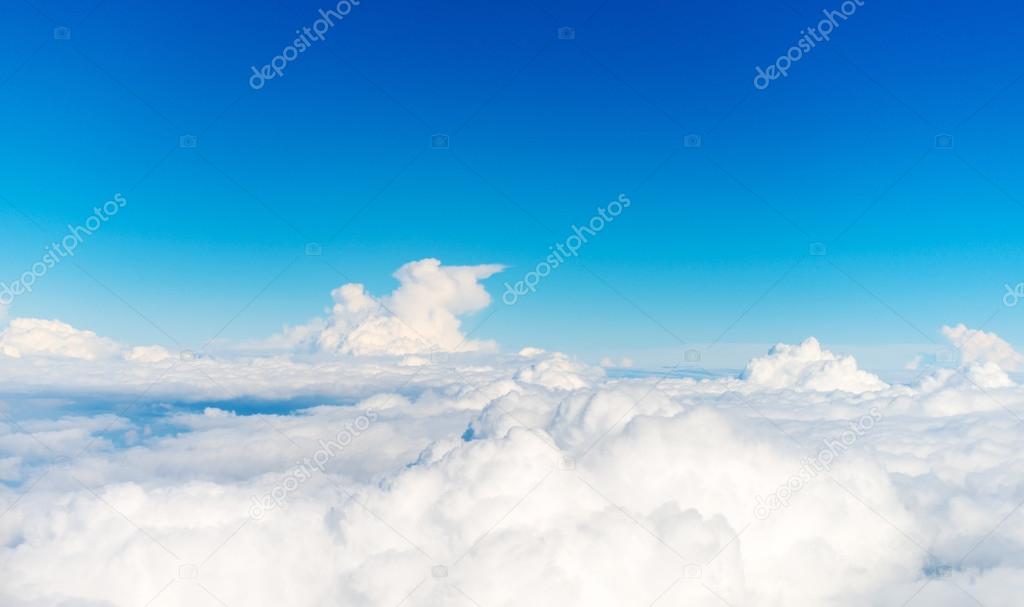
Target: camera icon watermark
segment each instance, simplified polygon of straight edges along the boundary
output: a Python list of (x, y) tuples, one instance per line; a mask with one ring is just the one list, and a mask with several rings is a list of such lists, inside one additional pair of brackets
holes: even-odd
[(558, 469), (564, 471), (570, 471), (575, 470), (576, 464), (575, 459), (571, 457), (567, 456), (563, 456), (558, 459), (557, 464)]
[(576, 33), (573, 27), (564, 26), (557, 29), (557, 36), (559, 40), (574, 40)]
[(449, 352), (436, 349), (431, 351), (428, 357), (431, 363), (439, 366), (448, 365), (451, 361), (452, 354)]
[(184, 362), (193, 362), (198, 360), (199, 356), (196, 352), (187, 349), (181, 351), (179, 355), (180, 360)]
[(59, 26), (54, 28), (53, 33), (53, 38), (56, 40), (70, 40), (72, 36), (71, 28), (66, 26)]
[(683, 575), (684, 578), (690, 580), (697, 580), (701, 579), (702, 575), (702, 569), (701, 565), (692, 563), (684, 566)]
[(953, 136), (949, 134), (940, 134), (935, 137), (935, 148), (940, 149), (948, 150), (953, 148)]
[(179, 147), (182, 148), (188, 148), (186, 149), (196, 148), (198, 143), (198, 137), (195, 135), (191, 135), (187, 134), (179, 137)]
[(701, 362), (701, 352), (697, 350), (693, 349), (689, 349), (684, 352), (683, 358), (685, 362), (692, 363)]
[(448, 577), (448, 570), (446, 566), (442, 565), (435, 565), (431, 567), (431, 576), (436, 579), (443, 579)]
[(179, 566), (178, 574), (178, 578), (182, 580), (196, 580), (199, 576), (199, 567), (195, 564), (183, 564)]
[(450, 137), (446, 134), (434, 134), (431, 138), (431, 147), (434, 149), (449, 149), (450, 145)]
[(943, 348), (935, 352), (935, 361), (938, 365), (949, 366), (956, 363), (956, 356), (955, 352), (949, 349)]
[(305, 244), (304, 251), (305, 256), (322, 256), (322, 247), (319, 243), (315, 242), (310, 242)]
[(697, 134), (688, 134), (683, 137), (683, 144), (685, 148), (698, 148), (702, 147), (702, 139), (701, 135)]
[(825, 243), (821, 242), (814, 242), (809, 244), (809, 254), (812, 256), (825, 256), (827, 253), (827, 247)]

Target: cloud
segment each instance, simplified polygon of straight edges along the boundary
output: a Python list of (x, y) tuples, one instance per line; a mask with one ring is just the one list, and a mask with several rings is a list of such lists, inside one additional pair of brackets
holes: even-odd
[[(917, 356), (907, 368), (917, 370), (926, 359), (930, 373), (920, 376), (919, 386), (922, 391), (928, 393), (939, 391), (945, 388), (966, 391), (982, 391), (1000, 389), (1016, 385), (1007, 372), (1024, 369), (1024, 357), (1018, 353), (1004, 340), (994, 333), (971, 329), (962, 324), (954, 326), (943, 326), (941, 332), (957, 350), (958, 355), (942, 349), (937, 353)], [(942, 399), (941, 395), (929, 397), (933, 408), (948, 412), (963, 412), (964, 402), (958, 399), (935, 406), (934, 401)], [(970, 408), (977, 409), (980, 403), (975, 402)]]
[[(446, 267), (429, 259), (402, 267), (396, 292), (378, 299), (356, 284), (338, 288), (330, 316), (282, 332), (260, 350), (232, 349), (186, 360), (159, 346), (126, 346), (55, 320), (15, 319), (0, 335), (0, 408), (0, 563), (0, 604), (24, 607), (334, 604), (537, 606), (649, 604), (822, 606), (961, 604), (965, 591), (989, 607), (1015, 606), (1024, 574), (1024, 526), (1012, 515), (1024, 494), (1024, 426), (1016, 416), (1024, 395), (1003, 370), (1018, 357), (1000, 337), (959, 327), (943, 329), (964, 354), (965, 367), (938, 369), (914, 385), (888, 385), (810, 338), (796, 345), (780, 344), (750, 362), (741, 376), (682, 378), (669, 375), (612, 377), (565, 354), (532, 348), (506, 354), (481, 341), (466, 349), (459, 316), (482, 309), (490, 301), (480, 284), (497, 266)], [(453, 352), (442, 356), (417, 342), (421, 332)]]
[[(151, 417), (81, 416), (0, 426), (0, 468), (21, 486), (0, 488), (0, 499), (12, 508), (0, 521), (0, 554), (8, 574), (0, 578), (2, 604), (131, 606), (147, 603), (172, 607), (222, 601), (226, 605), (345, 604), (426, 606), (440, 602), (474, 605), (652, 604), (765, 604), (848, 607), (906, 602), (939, 570), (947, 577), (928, 583), (928, 604), (956, 604), (965, 589), (990, 606), (1011, 606), (1017, 595), (1010, 581), (1024, 574), (1024, 528), (1011, 520), (989, 536), (1019, 501), (1023, 427), (1000, 409), (955, 414), (939, 422), (914, 406), (929, 397), (903, 386), (856, 393), (769, 387), (727, 377), (698, 381), (671, 378), (608, 379), (598, 375), (571, 389), (513, 378), (463, 382), (444, 390), (423, 389), (410, 396), (384, 392), (348, 406), (317, 406), (286, 414), (245, 415), (214, 407), (193, 411), (168, 409), (159, 424), (174, 430), (158, 432)], [(530, 369), (549, 355), (533, 350), (503, 360)], [(769, 517), (758, 518), (757, 507), (782, 487), (788, 491)], [(875, 424), (855, 435), (850, 429), (871, 410), (880, 411)], [(807, 476), (808, 461), (830, 454), (828, 467)], [(56, 455), (79, 453), (60, 466), (51, 464)], [(959, 389), (941, 388), (947, 398), (964, 398)], [(469, 378), (480, 359), (457, 370)], [(740, 383), (748, 388), (741, 400), (730, 397)], [(807, 408), (808, 400), (831, 406)]]
[(94, 360), (116, 356), (121, 352), (120, 346), (112, 340), (98, 336), (93, 331), (79, 330), (58, 320), (49, 320), (29, 318), (15, 318), (0, 334), (0, 353), (11, 358), (32, 357), (46, 357)]
[(0, 334), (0, 354), (15, 359), (73, 359), (87, 361), (103, 361), (122, 357), (128, 361), (142, 363), (162, 362), (172, 356), (167, 349), (159, 345), (127, 348), (111, 339), (100, 336), (93, 331), (78, 329), (57, 319), (15, 318)]
[(363, 285), (354, 283), (345, 284), (331, 292), (334, 304), (327, 319), (317, 319), (306, 325), (288, 328), (281, 334), (270, 339), (268, 344), (316, 351), (360, 356), (375, 355), (403, 355), (436, 351), (446, 352), (486, 350), (495, 348), (493, 343), (468, 339), (461, 331), (460, 316), (482, 310), (490, 304), (491, 298), (480, 282), (503, 269), (501, 265), (444, 266), (435, 258), (406, 263), (394, 273), (400, 286), (388, 296), (376, 298), (367, 293)]
[(611, 357), (605, 356), (600, 360), (599, 365), (603, 368), (617, 368), (628, 369), (633, 367), (634, 363), (633, 359), (627, 357), (623, 357), (620, 363), (616, 363)]
[(520, 353), (523, 357), (529, 359), (528, 365), (522, 368), (515, 374), (515, 378), (521, 382), (541, 385), (550, 389), (573, 390), (591, 385), (589, 379), (601, 376), (600, 372), (576, 361), (561, 353), (548, 354), (541, 350), (530, 349)]
[(817, 340), (812, 337), (797, 345), (778, 344), (772, 348), (768, 355), (751, 360), (742, 375), (743, 379), (762, 386), (776, 388), (789, 388), (822, 391), (841, 390), (856, 393), (883, 389), (887, 385), (873, 374), (858, 369), (856, 361), (852, 356), (838, 356), (827, 350), (823, 350)]
[(170, 359), (172, 355), (166, 348), (157, 345), (155, 346), (137, 346), (132, 348), (124, 354), (125, 359), (133, 362), (152, 363), (161, 362)]
[(947, 326), (942, 326), (942, 333), (960, 352), (962, 365), (969, 365), (973, 363), (992, 363), (1007, 371), (1018, 371), (1024, 369), (1024, 356), (1014, 350), (1010, 344), (993, 333), (968, 328), (963, 324), (959, 324), (953, 327)]

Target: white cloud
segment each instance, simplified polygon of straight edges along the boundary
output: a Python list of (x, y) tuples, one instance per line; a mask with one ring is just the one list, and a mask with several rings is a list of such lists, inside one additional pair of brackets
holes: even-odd
[[(995, 607), (1013, 605), (1017, 595), (1009, 581), (1024, 574), (1024, 527), (1011, 520), (960, 562), (1019, 502), (1023, 426), (1001, 410), (975, 411), (935, 423), (930, 415), (891, 409), (897, 396), (911, 404), (922, 396), (901, 387), (856, 394), (758, 387), (743, 396), (759, 410), (727, 399), (737, 380), (588, 379), (588, 385), (570, 390), (505, 378), (445, 391), (423, 390), (414, 398), (384, 393), (348, 407), (316, 407), (291, 415), (237, 415), (221, 409), (167, 413), (174, 432), (146, 436), (147, 420), (75, 418), (0, 428), (1, 470), (17, 470), (23, 487), (40, 480), (0, 521), (0, 554), (8, 574), (0, 578), (0, 602), (10, 604), (139, 606), (160, 593), (156, 606), (207, 604), (207, 590), (227, 605), (346, 604), (425, 606), (438, 603), (492, 605), (651, 604), (663, 591), (665, 604), (764, 604), (847, 607), (904, 603), (923, 585), (931, 568), (958, 565), (948, 579)], [(839, 453), (828, 471), (802, 481), (784, 506), (762, 521), (754, 516), (758, 497), (793, 483), (810, 455), (841, 439), (850, 422), (874, 406), (883, 409), (881, 422)], [(291, 491), (281, 491), (279, 505), (250, 520), (254, 501), (286, 485), (301, 462), (372, 410), (375, 419)], [(36, 441), (86, 451), (66, 467), (46, 468), (52, 455)], [(928, 604), (956, 604), (963, 592), (945, 580), (934, 580)], [(177, 576), (189, 563), (199, 563), (198, 581)], [(0, 497), (9, 505), (21, 490), (3, 488)], [(537, 363), (545, 353), (506, 360)], [(468, 424), (474, 429), (472, 440), (459, 439)], [(809, 397), (832, 407), (805, 407)]]
[(522, 382), (541, 385), (553, 389), (571, 390), (585, 387), (589, 385), (588, 379), (601, 375), (598, 371), (575, 361), (560, 353), (554, 353), (549, 355), (542, 356), (530, 361), (528, 365), (522, 368), (516, 373), (515, 378)]
[[(611, 377), (564, 354), (532, 348), (505, 354), (466, 339), (458, 318), (490, 302), (479, 282), (498, 266), (445, 267), (429, 259), (402, 267), (397, 291), (378, 300), (356, 284), (340, 287), (330, 317), (287, 330), (262, 346), (279, 353), (260, 356), (255, 348), (185, 361), (158, 346), (127, 347), (56, 321), (16, 318), (0, 336), (0, 382), (13, 405), (26, 394), (52, 406), (49, 419), (36, 407), (16, 423), (0, 415), (0, 605), (31, 607), (354, 604), (411, 607), (442, 604), (490, 607), (643, 604), (828, 606), (962, 604), (966, 591), (989, 607), (1016, 606), (1024, 573), (1024, 522), (1012, 515), (1024, 494), (1023, 423), (1024, 388), (1010, 382), (1004, 370), (1020, 360), (996, 335), (946, 327), (968, 366), (940, 369), (914, 385), (889, 385), (811, 339), (751, 360), (741, 378)], [(289, 399), (342, 403), (254, 415), (263, 402)], [(438, 357), (418, 344), (419, 332), (449, 350), (472, 350)], [(783, 500), (763, 518), (756, 508), (773, 496)], [(868, 430), (852, 432), (869, 411), (879, 415)], [(828, 468), (806, 472), (827, 453)]]
[(600, 360), (599, 365), (603, 368), (619, 368), (628, 369), (634, 367), (634, 362), (632, 358), (627, 357), (623, 357), (619, 363), (616, 363), (611, 357), (605, 356)]
[(438, 351), (471, 351), (493, 349), (494, 343), (467, 339), (461, 331), (460, 316), (481, 310), (490, 304), (491, 297), (479, 282), (502, 270), (501, 265), (444, 266), (435, 258), (406, 263), (394, 273), (400, 286), (388, 296), (376, 298), (368, 294), (362, 284), (345, 284), (331, 292), (334, 305), (327, 319), (317, 319), (306, 325), (288, 328), (285, 332), (272, 338), (268, 344), (355, 355), (400, 355)]
[(1024, 356), (1014, 350), (1011, 345), (994, 333), (986, 332), (967, 328), (964, 324), (959, 324), (953, 327), (947, 326), (942, 326), (942, 333), (960, 352), (962, 364), (967, 365), (974, 363), (993, 363), (1007, 371), (1016, 371), (1024, 369)]
[(58, 320), (49, 320), (29, 318), (15, 318), (0, 334), (0, 353), (12, 358), (31, 357), (49, 357), (94, 360), (116, 356), (120, 353), (120, 347), (112, 340), (97, 336), (93, 331), (79, 330)]
[(741, 377), (748, 381), (763, 386), (775, 388), (789, 388), (822, 391), (842, 390), (856, 393), (882, 389), (887, 385), (875, 375), (859, 369), (853, 356), (838, 356), (822, 348), (817, 340), (812, 337), (798, 345), (776, 344), (768, 355), (751, 360)]
[(127, 361), (150, 363), (161, 362), (170, 359), (172, 355), (167, 349), (161, 346), (138, 346), (133, 348), (124, 355)]

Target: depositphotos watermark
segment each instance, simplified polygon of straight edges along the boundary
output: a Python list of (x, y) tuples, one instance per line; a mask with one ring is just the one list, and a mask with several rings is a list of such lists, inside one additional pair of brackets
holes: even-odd
[(250, 518), (260, 521), (267, 512), (284, 506), (287, 497), (313, 476), (315, 470), (323, 473), (328, 462), (341, 453), (357, 438), (365, 432), (379, 417), (376, 411), (370, 410), (358, 416), (353, 422), (347, 422), (331, 441), (318, 440), (319, 447), (312, 455), (296, 462), (296, 466), (286, 474), (282, 480), (269, 491), (258, 497), (253, 497), (249, 512)]
[(1007, 307), (1015, 307), (1021, 299), (1024, 299), (1024, 282), (1022, 282), (1012, 287), (1009, 283), (1003, 285), (1006, 291), (1003, 297), (1003, 304)]
[(825, 17), (814, 26), (806, 28), (800, 32), (804, 35), (771, 65), (764, 69), (759, 66), (755, 68), (757, 73), (753, 81), (754, 87), (758, 90), (765, 90), (772, 82), (780, 77), (787, 77), (791, 66), (802, 59), (804, 55), (816, 47), (816, 43), (829, 41), (832, 33), (842, 22), (847, 20), (856, 12), (857, 8), (864, 5), (864, 0), (846, 0), (840, 6), (838, 10), (822, 10)]
[(80, 224), (75, 226), (68, 224), (67, 233), (59, 242), (52, 242), (40, 259), (36, 262), (16, 280), (11, 283), (0, 282), (0, 305), (6, 306), (11, 304), (17, 296), (32, 292), (35, 282), (67, 257), (73, 257), (78, 246), (89, 236), (96, 232), (105, 223), (126, 205), (127, 201), (121, 193), (117, 193), (112, 199), (93, 209), (93, 214)]
[(268, 63), (261, 68), (251, 65), (252, 73), (249, 79), (249, 84), (252, 89), (259, 90), (265, 86), (266, 81), (282, 76), (288, 63), (298, 58), (299, 54), (310, 48), (315, 41), (324, 41), (326, 33), (335, 25), (335, 20), (340, 22), (351, 12), (353, 7), (360, 5), (360, 0), (340, 0), (334, 8), (329, 10), (319, 9), (320, 17), (310, 25), (294, 32), (300, 36), (295, 39)]
[(874, 427), (883, 418), (879, 407), (873, 407), (868, 414), (862, 416), (855, 422), (851, 421), (848, 429), (840, 434), (838, 439), (828, 438), (823, 441), (824, 447), (812, 458), (807, 458), (800, 469), (774, 491), (765, 497), (758, 495), (755, 500), (754, 515), (758, 520), (766, 520), (773, 511), (787, 507), (793, 497), (802, 490), (806, 483), (815, 478), (821, 473), (829, 470), (837, 458)]
[(578, 257), (579, 249), (588, 242), (588, 237), (594, 237), (632, 204), (630, 200), (625, 194), (620, 194), (617, 199), (608, 204), (607, 208), (599, 207), (596, 214), (582, 227), (573, 225), (571, 234), (563, 241), (549, 247), (551, 253), (532, 270), (526, 273), (522, 279), (513, 284), (505, 282), (506, 290), (502, 296), (502, 301), (507, 305), (514, 305), (520, 297), (535, 291), (541, 279), (550, 275), (553, 270), (561, 266), (570, 257)]

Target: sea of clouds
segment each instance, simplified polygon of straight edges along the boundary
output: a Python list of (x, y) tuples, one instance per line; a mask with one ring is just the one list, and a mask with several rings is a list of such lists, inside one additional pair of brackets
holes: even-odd
[[(0, 332), (0, 605), (13, 607), (310, 606), (331, 605), (504, 607), (590, 605), (797, 606), (1017, 606), (1024, 587), (1024, 422), (1024, 389), (1016, 383), (1024, 358), (997, 335), (955, 324), (940, 329), (957, 355), (946, 361), (915, 359), (916, 379), (892, 385), (810, 338), (798, 344), (777, 344), (738, 375), (700, 379), (663, 375), (617, 378), (565, 355), (529, 348), (513, 354), (467, 334), (459, 317), (487, 309), (492, 300), (481, 284), (501, 266), (445, 266), (430, 258), (401, 267), (395, 292), (376, 298), (359, 285), (339, 286), (325, 315), (263, 339), (183, 356), (159, 346), (129, 346), (55, 320), (12, 317)], [(308, 402), (280, 411), (272, 402)]]

